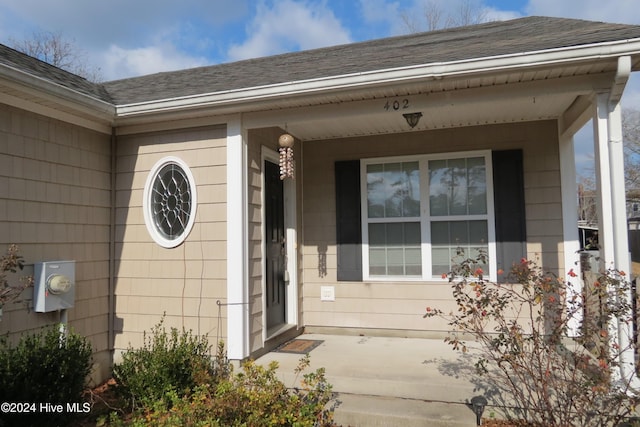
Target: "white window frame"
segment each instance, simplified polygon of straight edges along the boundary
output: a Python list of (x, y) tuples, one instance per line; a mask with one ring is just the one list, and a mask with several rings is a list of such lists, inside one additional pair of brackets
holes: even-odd
[[(180, 158), (173, 156), (168, 156), (159, 160), (152, 168), (148, 174), (144, 189), (143, 198), (143, 213), (146, 227), (150, 235), (157, 244), (165, 248), (173, 248), (178, 246), (184, 242), (190, 233), (195, 221), (197, 206), (197, 194), (195, 180), (193, 175), (188, 165)], [(176, 239), (168, 239), (160, 233), (155, 224), (155, 220), (151, 211), (151, 192), (158, 172), (165, 166), (172, 163), (178, 165), (185, 173), (191, 192), (191, 201), (192, 207), (189, 218), (182, 233)]]
[[(371, 158), (360, 159), (361, 187), (361, 220), (363, 281), (440, 281), (445, 282), (449, 280), (441, 277), (434, 277), (432, 273), (431, 250), (431, 229), (430, 225), (432, 221), (481, 220), (487, 220), (488, 242), (489, 272), (485, 272), (485, 278), (495, 281), (497, 277), (496, 243), (495, 238), (495, 213), (493, 191), (493, 177), (492, 158), (490, 150), (459, 152)], [(388, 163), (411, 162), (419, 162), (420, 182), (420, 213), (422, 272), (421, 276), (388, 276), (370, 275), (369, 260), (369, 245), (368, 236), (370, 223), (381, 222), (387, 223), (394, 222), (415, 222), (410, 218), (387, 218), (371, 221), (368, 217), (367, 165)], [(431, 216), (430, 211), (428, 162), (434, 160), (446, 160), (471, 157), (484, 157), (485, 163), (487, 201), (487, 213), (483, 215)]]

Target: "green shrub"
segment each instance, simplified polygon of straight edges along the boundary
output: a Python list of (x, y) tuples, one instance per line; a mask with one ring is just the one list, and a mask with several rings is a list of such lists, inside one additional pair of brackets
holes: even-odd
[[(221, 425), (230, 426), (270, 426), (279, 425), (304, 427), (332, 425), (332, 411), (324, 409), (332, 398), (331, 385), (327, 383), (323, 367), (312, 373), (304, 374), (301, 387), (290, 390), (277, 378), (277, 362), (272, 362), (267, 368), (252, 361), (248, 361), (243, 366), (243, 370), (233, 377), (230, 381), (219, 384), (215, 391), (213, 412)], [(296, 372), (300, 373), (310, 364), (307, 356), (300, 361)]]
[(133, 409), (146, 407), (164, 398), (167, 393), (174, 392), (180, 397), (187, 394), (198, 385), (210, 382), (220, 373), (210, 356), (210, 347), (206, 338), (193, 336), (191, 332), (183, 330), (180, 334), (175, 327), (166, 332), (163, 318), (159, 324), (153, 327), (149, 337), (145, 332), (143, 348), (137, 349), (130, 348), (122, 355), (122, 362), (114, 366), (113, 371), (114, 377), (117, 383), (117, 390)]
[[(322, 368), (310, 373), (304, 373), (299, 387), (289, 389), (277, 378), (275, 361), (266, 368), (248, 360), (238, 373), (234, 373), (228, 361), (224, 345), (219, 342), (216, 355), (212, 359), (206, 337), (195, 337), (189, 332), (179, 333), (174, 327), (167, 333), (162, 321), (151, 330), (150, 336), (145, 335), (143, 347), (139, 349), (129, 348), (123, 355), (123, 361), (113, 367), (118, 392), (125, 398), (130, 411), (113, 412), (108, 421), (109, 426), (192, 426), (225, 427), (246, 426), (257, 427), (278, 425), (302, 427), (321, 427), (332, 426), (333, 408), (326, 408), (332, 399), (332, 386), (327, 382)], [(300, 375), (309, 365), (309, 356), (302, 358), (295, 372)]]
[[(0, 402), (32, 403), (37, 406), (28, 414), (2, 414), (5, 420), (19, 421), (24, 425), (64, 425), (74, 415), (73, 411), (68, 411), (67, 403), (80, 405), (92, 363), (92, 349), (85, 337), (72, 333), (61, 335), (58, 327), (49, 327), (36, 334), (23, 336), (15, 347), (10, 346), (4, 336), (0, 341)], [(40, 409), (40, 403), (50, 403), (54, 405), (63, 405), (64, 409), (61, 414), (48, 413)]]
[[(300, 388), (288, 389), (276, 376), (277, 363), (272, 362), (267, 368), (248, 360), (244, 365), (241, 372), (226, 378), (221, 378), (217, 385), (205, 384), (196, 387), (190, 395), (180, 396), (173, 390), (166, 393), (163, 399), (151, 402), (144, 409), (136, 411), (133, 417), (125, 422), (113, 415), (109, 425), (116, 426), (126, 425), (140, 427), (150, 425), (165, 427), (175, 426), (248, 427), (284, 426), (299, 427), (325, 427), (334, 425), (332, 421), (333, 409), (326, 406), (332, 399), (331, 385), (326, 382), (323, 369), (304, 374)], [(310, 364), (308, 356), (301, 360), (296, 372), (299, 373)]]

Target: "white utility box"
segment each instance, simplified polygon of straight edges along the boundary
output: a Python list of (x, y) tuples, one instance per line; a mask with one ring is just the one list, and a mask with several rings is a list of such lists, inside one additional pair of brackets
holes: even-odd
[(335, 301), (335, 287), (333, 286), (321, 286), (320, 297), (321, 295), (321, 301)]
[(75, 290), (75, 261), (49, 261), (49, 262), (34, 263), (34, 299), (33, 297), (34, 309), (37, 312), (47, 312), (71, 308), (74, 304)]

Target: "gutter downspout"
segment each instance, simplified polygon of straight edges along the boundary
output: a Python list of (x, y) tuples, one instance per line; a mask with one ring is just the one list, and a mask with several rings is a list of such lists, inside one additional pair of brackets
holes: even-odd
[(110, 357), (110, 369), (113, 367), (115, 346), (115, 332), (114, 328), (115, 318), (115, 249), (115, 230), (116, 208), (116, 162), (117, 158), (116, 154), (117, 140), (115, 131), (115, 127), (112, 127), (111, 140), (110, 138), (111, 169), (110, 186), (111, 184), (110, 219), (109, 255), (108, 302), (108, 350)]
[[(628, 240), (628, 228), (626, 214), (626, 202), (624, 168), (624, 158), (620, 100), (631, 72), (631, 56), (620, 56), (618, 60), (618, 66), (609, 97), (609, 111), (607, 123), (608, 135), (609, 171), (610, 175), (613, 236), (613, 258), (615, 271), (630, 273), (629, 249)], [(619, 356), (619, 366), (621, 379), (635, 389), (640, 388), (640, 380), (635, 373), (635, 354), (631, 339), (633, 335), (632, 325), (617, 320), (616, 325), (612, 325), (616, 332), (619, 347), (622, 351)], [(625, 296), (627, 301), (631, 301), (632, 296), (630, 289)]]

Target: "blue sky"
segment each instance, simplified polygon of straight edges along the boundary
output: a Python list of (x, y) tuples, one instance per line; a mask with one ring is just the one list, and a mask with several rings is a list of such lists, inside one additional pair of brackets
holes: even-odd
[[(491, 0), (147, 0), (112, 0), (108, 1), (84, 0), (0, 0), (0, 43), (11, 45), (11, 40), (29, 39), (37, 31), (60, 33), (85, 53), (87, 61), (99, 69), (103, 78), (109, 80), (282, 53), (403, 34), (409, 31), (405, 21), (409, 19), (418, 26), (425, 23), (424, 12), (427, 4), (433, 3), (445, 14), (455, 15), (464, 2), (481, 11), (489, 20), (503, 20), (532, 15), (554, 16), (640, 25), (640, 9), (638, 0)], [(591, 155), (590, 129), (586, 129), (576, 136), (578, 166), (587, 164)], [(632, 75), (623, 99), (623, 105), (640, 109), (640, 79)]]
[(560, 16), (623, 23), (640, 24), (640, 10), (636, 0), (609, 0), (606, 4), (600, 0), (296, 0), (113, 0), (108, 2), (85, 0), (0, 0), (0, 43), (9, 44), (11, 39), (28, 39), (35, 31), (44, 30), (62, 34), (76, 43), (86, 54), (91, 63), (100, 68), (104, 78), (109, 80), (138, 75), (249, 58), (402, 34), (408, 31), (402, 16), (408, 17), (419, 25), (426, 22), (423, 18), (426, 3), (434, 3), (445, 13), (454, 14), (463, 2), (467, 2), (493, 20), (501, 20), (530, 15)]

